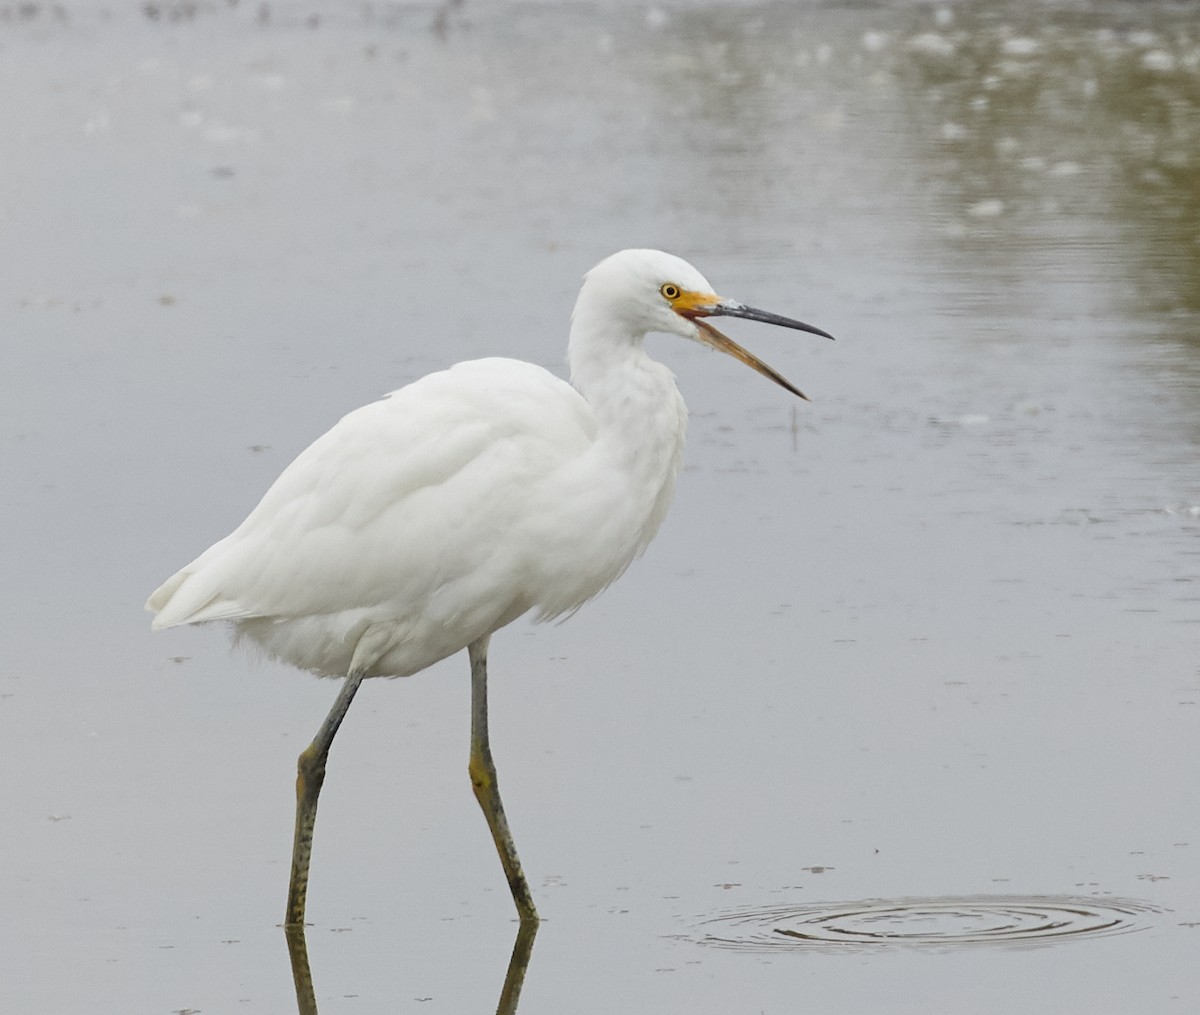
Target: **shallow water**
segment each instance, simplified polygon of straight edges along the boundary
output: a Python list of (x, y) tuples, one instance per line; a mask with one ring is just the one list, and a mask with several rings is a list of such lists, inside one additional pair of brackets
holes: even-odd
[[(814, 398), (801, 404), (735, 363), (659, 337), (693, 413), (677, 504), (645, 561), (564, 626), (514, 625), (492, 641), (492, 737), (515, 835), (543, 917), (521, 996), (520, 1012), (1193, 1011), (1200, 998), (1200, 771), (1200, 18), (1172, 5), (823, 7), (777, 4), (477, 4), (467, 1), (434, 30), (435, 8), (402, 4), (0, 7), (0, 117), (8, 136), (0, 182), (1, 461), (6, 623), (0, 631), (1, 1011), (295, 1011), (282, 915), (291, 836), (293, 762), (333, 700), (333, 685), (227, 653), (219, 630), (150, 634), (141, 601), (162, 578), (237, 522), (288, 460), (344, 411), (429, 370), (474, 355), (507, 353), (557, 368), (579, 275), (614, 248), (653, 244), (690, 258), (725, 294), (827, 327), (836, 344), (746, 324), (730, 331)], [(456, 658), (415, 679), (364, 688), (334, 749), (317, 832), (307, 943), (321, 1012), (494, 1011), (517, 933), (508, 893), (466, 778), (468, 668)], [(891, 932), (969, 936), (1007, 904), (1134, 912), (1135, 931), (955, 947), (752, 947), (767, 924), (729, 914), (858, 914), (867, 899), (905, 906)], [(714, 923), (746, 947), (707, 947)]]
[(838, 949), (898, 946), (942, 949), (975, 945), (1003, 946), (1058, 944), (1064, 940), (1136, 931), (1151, 925), (1148, 916), (1159, 911), (1137, 900), (1074, 897), (984, 895), (964, 897), (876, 900), (774, 907), (763, 910), (734, 910), (708, 919), (698, 940), (705, 944), (742, 951), (777, 952), (786, 949), (809, 949), (823, 945)]

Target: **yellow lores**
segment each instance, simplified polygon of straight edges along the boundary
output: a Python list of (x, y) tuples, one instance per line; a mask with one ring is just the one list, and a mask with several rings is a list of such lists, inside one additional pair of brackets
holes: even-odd
[[(693, 322), (699, 331), (697, 338), (706, 345), (732, 356), (806, 401), (808, 397), (784, 378), (776, 371), (705, 321), (698, 319), (713, 316), (735, 316), (795, 328), (797, 323), (770, 313), (754, 309), (705, 291), (688, 290), (673, 282), (665, 282), (659, 288), (659, 292), (679, 315)], [(818, 329), (804, 325), (799, 328), (825, 337), (833, 337)]]

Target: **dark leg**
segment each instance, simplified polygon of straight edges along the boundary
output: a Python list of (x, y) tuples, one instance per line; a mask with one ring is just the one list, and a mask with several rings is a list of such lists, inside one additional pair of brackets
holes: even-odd
[(318, 1015), (314, 988), (305, 939), (305, 929), (302, 924), (286, 926), (285, 932), (295, 985), (299, 1015)]
[[(515, 1015), (518, 1006), (519, 998), (530, 960), (534, 941), (539, 925), (536, 919), (522, 920), (519, 927), (498, 1006), (496, 1015)], [(309, 1015), (303, 1011), (300, 1015)]]
[(289, 928), (303, 926), (308, 877), (318, 797), (324, 780), (326, 760), (330, 746), (364, 676), (363, 671), (352, 671), (347, 677), (337, 698), (313, 741), (299, 756), (296, 788), (297, 802), (295, 832), (290, 883), (286, 915), (284, 925)]
[(472, 724), (469, 772), (476, 797), (483, 811), (500, 857), (522, 924), (538, 922), (539, 918), (508, 826), (499, 792), (496, 773), (489, 746), (487, 710), (487, 655), (488, 637), (469, 645), (472, 686)]

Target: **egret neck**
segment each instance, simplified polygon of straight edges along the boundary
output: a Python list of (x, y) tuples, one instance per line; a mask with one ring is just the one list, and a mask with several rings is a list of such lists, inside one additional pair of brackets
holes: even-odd
[(648, 530), (640, 541), (643, 547), (652, 537), (668, 508), (681, 467), (687, 424), (687, 409), (670, 370), (647, 355), (643, 344), (647, 332), (621, 316), (614, 316), (611, 302), (588, 300), (589, 292), (585, 285), (573, 313), (568, 348), (571, 382), (592, 408), (597, 422), (596, 449), (626, 479), (626, 487), (633, 496), (647, 498), (638, 508), (645, 513)]

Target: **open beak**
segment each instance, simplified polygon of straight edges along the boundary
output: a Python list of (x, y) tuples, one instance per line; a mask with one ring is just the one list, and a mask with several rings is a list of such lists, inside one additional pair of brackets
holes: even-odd
[(687, 300), (688, 306), (677, 306), (677, 311), (698, 326), (700, 340), (711, 347), (732, 356), (804, 400), (808, 400), (806, 395), (770, 366), (723, 334), (702, 318), (718, 316), (735, 317), (772, 324), (833, 339), (832, 335), (816, 327), (782, 316), (711, 295), (697, 296), (692, 300)]

